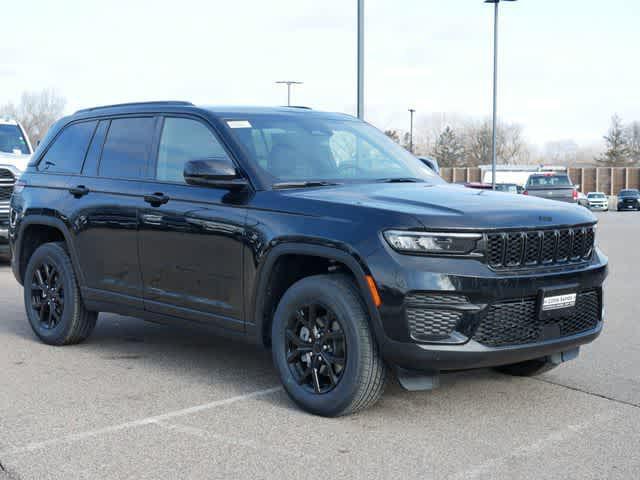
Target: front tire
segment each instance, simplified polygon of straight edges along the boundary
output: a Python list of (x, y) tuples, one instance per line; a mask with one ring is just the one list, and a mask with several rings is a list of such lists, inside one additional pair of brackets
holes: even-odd
[(75, 344), (82, 342), (90, 335), (96, 325), (97, 313), (89, 311), (85, 308), (81, 298), (78, 284), (71, 260), (63, 245), (59, 243), (48, 243), (39, 247), (30, 258), (24, 276), (24, 297), (25, 307), (30, 325), (36, 335), (44, 343), (57, 346)]
[(361, 297), (350, 277), (336, 274), (307, 277), (292, 285), (283, 296), (275, 313), (272, 328), (272, 351), (274, 363), (286, 391), (295, 403), (310, 413), (330, 417), (347, 415), (372, 406), (382, 395), (386, 381), (387, 370), (368, 324), (368, 316)]

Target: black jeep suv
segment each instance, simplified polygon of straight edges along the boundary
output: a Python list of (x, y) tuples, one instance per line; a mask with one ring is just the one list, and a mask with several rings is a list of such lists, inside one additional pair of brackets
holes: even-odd
[(371, 126), (349, 116), (294, 108), (201, 108), (185, 102), (156, 102), (93, 108), (77, 112), (53, 126), (17, 184), (11, 206), (10, 237), (13, 273), (23, 286), (27, 317), (37, 337), (51, 345), (73, 344), (89, 337), (99, 312), (114, 312), (158, 322), (194, 323), (268, 347), (285, 388), (294, 401), (313, 413), (335, 417), (368, 407), (381, 396), (389, 368), (393, 367), (402, 385), (412, 390), (434, 387), (440, 372), (492, 366), (513, 375), (533, 375), (576, 356), (579, 346), (597, 338), (603, 326), (602, 285), (607, 273), (607, 258), (595, 247), (596, 219), (584, 208), (536, 198), (518, 197), (446, 184), (422, 163)]

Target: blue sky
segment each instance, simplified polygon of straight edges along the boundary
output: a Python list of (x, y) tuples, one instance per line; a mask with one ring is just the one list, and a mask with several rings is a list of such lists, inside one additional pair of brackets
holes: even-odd
[[(355, 113), (355, 0), (224, 0), (121, 1), (101, 2), (66, 0), (50, 1), (21, 0), (3, 3), (0, 42), (0, 103), (18, 99), (21, 91), (54, 87), (67, 97), (69, 110), (98, 104), (151, 99), (188, 99), (197, 103), (278, 105), (286, 101), (285, 89), (272, 83), (281, 79), (303, 80), (306, 84), (294, 90), (294, 103), (321, 109)], [(505, 120), (523, 124), (527, 139), (539, 145), (556, 140), (572, 138), (582, 144), (596, 144), (607, 129), (610, 116), (618, 112), (625, 120), (640, 119), (640, 2), (636, 0), (521, 0), (501, 5), (500, 116)], [(492, 7), (479, 0), (366, 0), (366, 89), (367, 119), (381, 128), (407, 128), (409, 105), (418, 110), (418, 116), (445, 111), (482, 118), (491, 112)]]

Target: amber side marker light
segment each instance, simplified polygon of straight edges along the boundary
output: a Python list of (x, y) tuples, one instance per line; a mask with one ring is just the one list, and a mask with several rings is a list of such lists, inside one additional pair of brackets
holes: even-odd
[(372, 276), (368, 275), (365, 276), (368, 285), (371, 296), (376, 307), (380, 307), (382, 303), (380, 296), (378, 292), (377, 287), (374, 280)]

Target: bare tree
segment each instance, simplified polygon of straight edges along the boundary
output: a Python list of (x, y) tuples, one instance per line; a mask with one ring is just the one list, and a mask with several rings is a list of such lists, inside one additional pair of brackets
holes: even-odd
[(568, 139), (564, 140), (560, 140), (549, 142), (545, 144), (544, 153), (545, 160), (549, 163), (560, 165), (570, 165), (576, 163), (578, 157), (579, 147), (575, 141)]
[(611, 120), (611, 125), (608, 134), (603, 137), (606, 143), (606, 149), (604, 153), (595, 159), (600, 165), (608, 167), (621, 167), (628, 166), (631, 162), (631, 157), (628, 139), (621, 119), (618, 115), (614, 115)]
[(640, 121), (635, 121), (630, 124), (627, 128), (627, 135), (629, 147), (630, 157), (631, 162), (636, 164), (640, 163)]
[(0, 113), (6, 115), (13, 117), (19, 121), (25, 129), (31, 141), (34, 145), (42, 139), (51, 125), (62, 116), (66, 105), (66, 99), (60, 95), (54, 90), (46, 89), (39, 92), (23, 92), (21, 99), (19, 104), (8, 103), (0, 108)]
[(517, 124), (504, 124), (499, 126), (498, 131), (498, 145), (497, 150), (500, 163), (511, 164), (518, 164), (527, 163), (529, 158), (526, 146), (522, 134), (522, 127)]
[(490, 164), (492, 160), (492, 130), (488, 121), (484, 121), (480, 125), (471, 123), (466, 126), (464, 133), (464, 140), (467, 166), (474, 166)]

